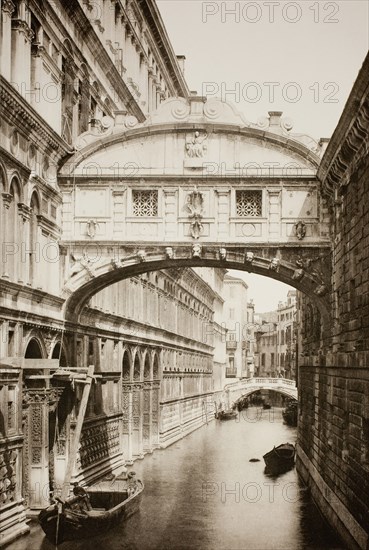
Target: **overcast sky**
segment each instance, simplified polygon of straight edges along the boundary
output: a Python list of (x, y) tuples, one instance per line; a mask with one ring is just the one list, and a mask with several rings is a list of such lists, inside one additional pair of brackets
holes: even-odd
[[(341, 0), (333, 2), (324, 0), (276, 1), (242, 1), (156, 0), (176, 54), (186, 56), (185, 75), (190, 88), (202, 95), (215, 96), (234, 103), (250, 122), (255, 122), (271, 110), (281, 111), (294, 122), (292, 133), (306, 133), (317, 139), (331, 136), (336, 126), (356, 77), (368, 50), (368, 2), (364, 0)], [(243, 276), (249, 286), (249, 295), (254, 299), (257, 311), (268, 311), (276, 308), (280, 300), (285, 301), (288, 287), (264, 277), (234, 272), (236, 276)]]

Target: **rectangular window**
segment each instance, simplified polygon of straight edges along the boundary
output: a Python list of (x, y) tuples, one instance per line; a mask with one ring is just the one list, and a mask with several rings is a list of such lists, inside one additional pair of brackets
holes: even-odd
[(133, 215), (140, 217), (154, 217), (158, 215), (158, 191), (133, 191), (132, 195), (133, 207)]
[(260, 217), (262, 214), (262, 191), (254, 190), (236, 190), (236, 212), (237, 216), (244, 217)]

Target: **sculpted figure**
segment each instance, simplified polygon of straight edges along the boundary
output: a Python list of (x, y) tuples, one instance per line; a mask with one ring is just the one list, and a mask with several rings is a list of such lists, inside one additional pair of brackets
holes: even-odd
[(194, 136), (191, 140), (186, 143), (186, 150), (188, 157), (193, 158), (202, 158), (207, 148), (204, 142), (207, 138), (207, 135), (203, 136), (200, 136), (200, 132), (196, 131)]

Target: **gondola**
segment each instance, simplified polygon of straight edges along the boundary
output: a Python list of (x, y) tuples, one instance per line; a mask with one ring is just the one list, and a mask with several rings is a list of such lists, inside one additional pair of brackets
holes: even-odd
[(64, 501), (57, 499), (56, 503), (41, 511), (38, 518), (42, 528), (50, 542), (56, 545), (68, 540), (77, 540), (99, 535), (109, 530), (138, 511), (144, 486), (141, 480), (136, 480), (132, 488), (127, 478), (119, 476), (111, 480), (103, 480), (95, 486), (83, 488), (77, 485), (74, 489), (74, 495)]
[[(54, 496), (54, 503), (41, 511), (38, 517), (39, 522), (49, 541), (56, 545), (68, 540), (76, 540), (98, 535), (110, 529), (137, 511), (139, 507), (142, 492), (144, 487), (142, 481), (136, 479), (133, 471), (126, 476), (122, 475), (117, 476), (113, 475), (90, 487), (82, 487), (75, 483), (71, 483), (77, 455), (82, 428), (91, 386), (93, 380), (94, 366), (90, 364), (86, 373), (79, 374), (75, 381), (84, 384), (74, 435), (71, 443), (64, 481), (60, 497)], [(61, 373), (70, 377), (71, 373), (65, 370)], [(73, 495), (69, 496), (73, 485)]]
[(230, 409), (221, 411), (218, 412), (218, 416), (217, 418), (221, 420), (230, 420), (236, 418), (237, 418), (238, 414), (236, 410)]
[(289, 443), (284, 443), (274, 448), (263, 456), (264, 461), (267, 468), (275, 470), (282, 469), (288, 469), (294, 465), (295, 457), (295, 446)]

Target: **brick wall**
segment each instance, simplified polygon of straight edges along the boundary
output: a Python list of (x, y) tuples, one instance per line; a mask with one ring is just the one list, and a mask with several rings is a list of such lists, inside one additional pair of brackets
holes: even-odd
[(300, 335), (299, 339), (302, 352), (299, 363), (299, 392), (300, 404), (299, 427), (299, 445), (302, 451), (298, 467), (312, 488), (313, 493), (323, 511), (340, 533), (349, 548), (368, 548), (369, 518), (369, 154), (369, 56), (364, 64), (319, 168), (318, 176), (322, 183), (322, 191), (328, 198), (332, 219), (331, 229), (332, 247), (331, 325), (328, 352), (326, 347), (327, 341), (322, 342), (317, 327), (317, 309), (305, 296), (299, 296)]

